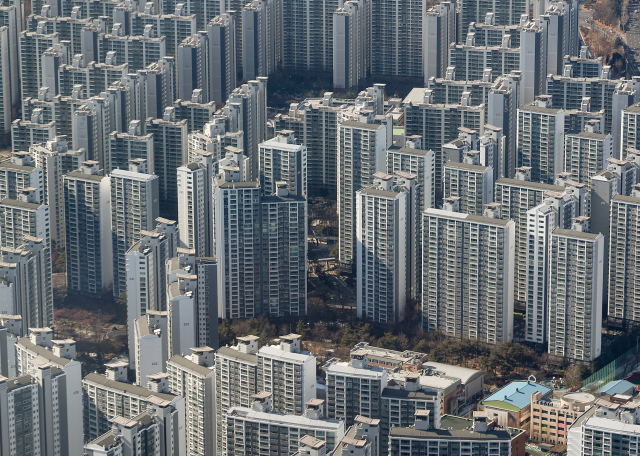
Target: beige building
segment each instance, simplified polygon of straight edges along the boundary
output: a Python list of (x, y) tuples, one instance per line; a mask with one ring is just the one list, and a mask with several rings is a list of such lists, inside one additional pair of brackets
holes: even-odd
[(529, 438), (533, 441), (543, 444), (556, 445), (567, 445), (568, 439), (568, 430), (574, 422), (594, 405), (596, 398), (592, 394), (575, 392), (564, 394), (559, 400), (546, 397), (542, 397), (542, 392), (538, 391), (531, 395), (531, 416), (529, 432)]

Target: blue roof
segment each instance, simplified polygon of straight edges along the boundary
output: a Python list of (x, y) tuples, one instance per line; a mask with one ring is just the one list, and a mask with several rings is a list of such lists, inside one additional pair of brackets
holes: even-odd
[(623, 394), (627, 393), (631, 389), (635, 389), (635, 385), (629, 381), (623, 380), (619, 380), (615, 381), (612, 381), (608, 383), (603, 387), (599, 391), (600, 393), (605, 394), (612, 396), (616, 394)]
[(498, 402), (503, 402), (521, 410), (530, 405), (531, 401), (531, 395), (539, 391), (540, 391), (544, 397), (551, 389), (542, 385), (528, 381), (514, 381), (507, 385), (482, 401), (487, 402), (493, 401)]

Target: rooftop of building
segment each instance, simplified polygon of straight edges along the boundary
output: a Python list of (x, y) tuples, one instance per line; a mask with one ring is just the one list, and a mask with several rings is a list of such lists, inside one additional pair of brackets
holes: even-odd
[(595, 396), (587, 393), (572, 392), (574, 393), (568, 393), (562, 396), (560, 400), (553, 397), (543, 397), (538, 401), (533, 403), (538, 403), (544, 406), (552, 407), (558, 409), (567, 409), (569, 404), (582, 404), (587, 405), (596, 401)]
[[(431, 372), (417, 372), (420, 387), (442, 391), (445, 396), (456, 390), (462, 383), (459, 378), (436, 374)], [(407, 377), (407, 371), (401, 371), (397, 372), (390, 372), (388, 378), (388, 385), (392, 386), (396, 384), (401, 384), (405, 382)], [(417, 373), (411, 372), (413, 374)]]
[(581, 423), (583, 428), (594, 429), (598, 429), (615, 434), (623, 434), (636, 436), (640, 434), (640, 425), (627, 423), (614, 419), (599, 417), (592, 415), (585, 418)]
[(425, 430), (417, 430), (413, 427), (401, 428), (403, 427), (392, 427), (390, 430), (390, 437), (400, 437), (420, 439), (455, 440), (502, 440), (509, 441), (526, 431), (520, 429), (499, 427), (490, 428), (484, 432), (476, 432), (472, 430), (473, 420), (465, 418), (449, 415), (444, 415), (441, 419), (441, 429)]
[(346, 127), (357, 128), (375, 131), (377, 130), (382, 126), (379, 124), (373, 124), (348, 120), (339, 125)]
[(640, 103), (636, 103), (623, 109), (624, 112), (629, 112), (640, 113)]
[(384, 388), (381, 396), (384, 397), (402, 398), (418, 400), (435, 400), (439, 397), (436, 392), (425, 392), (424, 390), (412, 391), (407, 391), (406, 389), (394, 388)]
[(609, 134), (603, 134), (590, 132), (586, 132), (582, 131), (584, 132), (570, 132), (565, 135), (565, 137), (568, 136), (583, 138), (590, 139), (603, 140), (610, 136)]
[(245, 363), (253, 364), (257, 364), (257, 355), (244, 353), (240, 351), (230, 347), (220, 347), (216, 353), (216, 357), (235, 359), (241, 361)]
[(278, 359), (285, 361), (297, 363), (305, 363), (311, 360), (315, 360), (314, 356), (306, 352), (298, 353), (289, 352), (281, 350), (278, 346), (264, 346), (258, 350), (258, 356), (261, 356)]
[(261, 203), (264, 204), (284, 202), (291, 202), (306, 203), (307, 199), (302, 196), (296, 195), (289, 192), (286, 196), (268, 195), (261, 197)]
[[(279, 136), (277, 136), (263, 142), (259, 144), (261, 148), (272, 148), (281, 150), (292, 151), (297, 151), (305, 147), (305, 146), (297, 143), (300, 140), (296, 139), (296, 143), (287, 143), (287, 142), (279, 140)], [(280, 131), (282, 134), (285, 130)]]
[(120, 416), (116, 416), (113, 420), (113, 422), (121, 425), (128, 428), (135, 426), (146, 426), (153, 422), (153, 418), (146, 412), (143, 412), (135, 417), (130, 419)]
[(140, 173), (128, 170), (116, 169), (111, 171), (111, 178), (126, 178), (141, 181), (148, 181), (158, 179), (158, 175), (152, 174)]
[(635, 385), (627, 380), (618, 380), (614, 381), (611, 381), (598, 390), (602, 394), (606, 394), (612, 396), (618, 394), (626, 394), (630, 390), (635, 390)]
[(326, 442), (318, 439), (310, 435), (305, 435), (300, 439), (300, 443), (304, 445), (313, 449), (319, 449), (323, 447), (326, 443)]
[(409, 148), (407, 147), (399, 147), (395, 145), (390, 146), (387, 151), (394, 153), (399, 153), (403, 154), (421, 156), (425, 156), (427, 155), (431, 152), (427, 150)]
[(348, 362), (342, 362), (334, 358), (328, 361), (323, 367), (326, 370), (327, 374), (366, 377), (373, 379), (381, 379), (387, 370), (378, 366), (372, 366), (370, 365), (366, 368), (358, 368), (354, 367)]
[(457, 169), (482, 173), (489, 169), (487, 166), (470, 164), (462, 162), (455, 162), (450, 160), (445, 163), (445, 168)]
[(368, 354), (370, 361), (372, 357), (379, 358), (385, 358), (397, 361), (398, 363), (419, 360), (425, 360), (428, 358), (427, 354), (410, 350), (400, 351), (389, 349), (373, 346), (366, 342), (360, 342), (354, 346), (350, 353), (351, 355), (360, 354)]
[(136, 396), (142, 398), (147, 398), (151, 396), (155, 396), (168, 401), (173, 401), (177, 396), (170, 394), (153, 392), (144, 387), (108, 379), (106, 376), (95, 373), (90, 373), (83, 379), (83, 383), (92, 384), (103, 387), (103, 388), (120, 392), (129, 395)]
[(357, 426), (354, 426), (349, 427), (346, 433), (341, 440), (339, 444), (342, 448), (343, 447), (353, 446), (357, 448), (364, 448), (367, 444), (367, 439), (363, 438), (357, 436)]
[(230, 189), (238, 188), (259, 188), (259, 182), (255, 181), (245, 182), (238, 182), (226, 181), (222, 179), (218, 178), (216, 181), (218, 188), (232, 188)]
[(507, 185), (521, 187), (538, 189), (544, 191), (564, 192), (564, 187), (556, 185), (529, 181), (525, 181), (516, 179), (508, 178), (500, 178), (496, 181), (496, 185)]
[(612, 201), (618, 201), (627, 203), (636, 204), (640, 205), (640, 198), (629, 196), (617, 194), (612, 199)]
[(154, 334), (151, 327), (148, 325), (148, 321), (146, 316), (141, 316), (135, 320), (135, 324), (138, 332), (138, 337), (143, 337)]
[(33, 203), (26, 202), (14, 199), (9, 198), (5, 198), (0, 201), (0, 206), (9, 206), (14, 207), (31, 210), (36, 210), (42, 206), (41, 204)]
[(546, 395), (553, 390), (542, 385), (529, 381), (514, 381), (494, 393), (482, 401), (483, 405), (495, 408), (513, 411), (519, 411), (531, 405), (531, 395), (536, 392), (540, 391), (544, 397)]
[(119, 444), (119, 442), (115, 435), (109, 429), (109, 431), (89, 443), (88, 445), (96, 445), (102, 447), (107, 450)]
[(29, 337), (25, 337), (18, 339), (17, 344), (23, 347), (27, 350), (37, 355), (42, 357), (48, 361), (55, 365), (62, 366), (66, 366), (75, 361), (73, 360), (59, 357), (53, 354), (53, 352), (45, 347), (40, 346), (32, 343)]
[(534, 102), (527, 105), (522, 106), (518, 111), (526, 112), (530, 112), (542, 114), (555, 115), (564, 110), (562, 109), (549, 108), (538, 106)]
[(175, 364), (193, 373), (204, 377), (212, 375), (214, 374), (213, 368), (206, 367), (193, 362), (180, 355), (175, 355), (167, 362)]
[(65, 174), (65, 179), (73, 179), (89, 181), (96, 182), (101, 182), (106, 177), (102, 175), (87, 174), (77, 171), (73, 171)]
[[(574, 421), (570, 427), (571, 428), (577, 427), (581, 427), (583, 422), (594, 415), (597, 409), (597, 407), (591, 407), (579, 416), (577, 420)], [(597, 402), (596, 400), (596, 404), (597, 406)]]
[(363, 195), (374, 196), (384, 198), (394, 199), (401, 193), (397, 192), (389, 191), (382, 190), (374, 186), (370, 186), (362, 189), (357, 192)]
[(470, 368), (463, 367), (447, 364), (429, 361), (422, 364), (422, 369), (428, 369), (433, 372), (440, 372), (449, 377), (455, 377), (461, 380), (462, 384), (466, 384), (480, 377), (484, 376), (484, 371)]
[(29, 173), (36, 169), (35, 167), (29, 166), (25, 166), (12, 163), (12, 159), (8, 159), (1, 162), (0, 163), (0, 169), (5, 169), (22, 172)]
[(584, 232), (573, 230), (559, 228), (555, 228), (552, 233), (553, 235), (573, 238), (587, 240), (594, 240), (600, 236), (603, 236), (599, 233), (592, 233)]
[(288, 415), (277, 413), (272, 413), (260, 412), (252, 409), (240, 407), (232, 407), (227, 413), (227, 418), (238, 418), (253, 422), (267, 422), (271, 425), (276, 425), (300, 428), (306, 428), (323, 429), (326, 431), (334, 431), (340, 429), (343, 425), (342, 421), (326, 419), (311, 419), (304, 416)]
[(428, 208), (423, 212), (425, 215), (453, 219), (466, 220), (472, 222), (476, 222), (488, 225), (506, 226), (514, 221), (504, 219), (500, 219), (469, 214), (441, 209)]

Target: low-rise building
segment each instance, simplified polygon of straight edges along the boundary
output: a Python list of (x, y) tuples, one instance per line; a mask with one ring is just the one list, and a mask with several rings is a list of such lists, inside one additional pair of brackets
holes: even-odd
[(422, 369), (427, 372), (446, 376), (452, 378), (459, 378), (461, 382), (462, 393), (459, 394), (459, 398), (464, 397), (463, 403), (468, 404), (483, 396), (485, 371), (453, 365), (429, 361), (422, 364)]
[(493, 394), (485, 399), (478, 405), (478, 409), (485, 412), (488, 419), (496, 421), (499, 426), (509, 426), (527, 430), (530, 428), (531, 414), (531, 396), (539, 391), (541, 394), (540, 399), (545, 398), (551, 398), (553, 390), (544, 386), (531, 381), (514, 381), (497, 391)]
[(556, 400), (550, 397), (543, 397), (541, 392), (539, 391), (531, 395), (531, 419), (529, 431), (529, 438), (532, 440), (541, 444), (547, 444), (551, 446), (560, 445), (567, 445), (567, 431), (575, 421), (593, 406), (596, 400), (594, 395), (587, 393), (572, 392), (563, 395), (560, 400)]
[(405, 388), (407, 382), (410, 381), (417, 376), (417, 381), (422, 389), (439, 392), (441, 400), (441, 415), (448, 414), (457, 415), (461, 403), (460, 399), (464, 391), (462, 385), (461, 379), (455, 377), (447, 376), (443, 371), (436, 371), (429, 369), (424, 369), (417, 372), (405, 371), (397, 371), (389, 374), (388, 379), (388, 385), (398, 384)]
[(598, 390), (602, 398), (609, 400), (615, 396), (620, 394), (625, 395), (632, 395), (635, 388), (634, 384), (626, 380), (616, 380), (608, 383)]
[(405, 370), (417, 371), (422, 367), (422, 363), (428, 360), (428, 355), (423, 353), (406, 350), (402, 352), (373, 346), (366, 342), (359, 342), (351, 351), (351, 353), (361, 353), (361, 350), (365, 350), (367, 355), (369, 366), (378, 366), (383, 368), (392, 370), (397, 368)]

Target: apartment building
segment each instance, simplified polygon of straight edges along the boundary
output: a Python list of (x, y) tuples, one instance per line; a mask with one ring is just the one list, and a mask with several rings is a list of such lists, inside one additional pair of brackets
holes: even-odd
[[(8, 454), (14, 454), (52, 456), (79, 456), (83, 455), (81, 439), (74, 438), (77, 434), (77, 429), (69, 426), (67, 419), (72, 401), (64, 393), (68, 374), (41, 358), (33, 363), (33, 369), (30, 373), (10, 379), (0, 376), (0, 431)], [(49, 413), (41, 413), (42, 409)]]
[(187, 136), (187, 120), (176, 121), (174, 108), (166, 108), (163, 119), (146, 119), (144, 133), (153, 135), (154, 171), (159, 181), (159, 196), (163, 203), (161, 213), (173, 219), (177, 218), (178, 210), (177, 168), (183, 165), (187, 158), (188, 143)]
[(627, 196), (621, 195), (615, 195), (611, 201), (610, 223), (609, 274), (609, 292), (608, 319), (618, 324), (627, 325), (640, 321), (640, 311), (638, 307), (640, 288), (640, 281), (638, 277), (635, 258), (637, 249), (638, 229), (638, 218), (640, 207), (640, 194), (635, 188), (631, 195)]
[(423, 263), (422, 326), (425, 331), (438, 329), (454, 337), (476, 339), (495, 344), (513, 339), (513, 296), (515, 249), (515, 222), (499, 219), (500, 207), (494, 207), (490, 217), (459, 213), (459, 200), (455, 198), (446, 199), (444, 209), (426, 209), (423, 213)]
[(234, 15), (230, 14), (225, 14), (221, 12), (220, 16), (215, 16), (207, 25), (207, 32), (209, 43), (209, 94), (210, 100), (219, 103), (224, 103), (228, 98), (231, 92), (236, 88), (237, 73), (237, 60), (236, 23)]
[(377, 366), (370, 366), (368, 359), (368, 354), (366, 350), (356, 350), (351, 353), (351, 362), (341, 362), (335, 358), (328, 361), (322, 368), (326, 372), (327, 386), (327, 416), (332, 419), (343, 421), (347, 427), (353, 425), (357, 416), (362, 416), (373, 419), (379, 419), (382, 413), (381, 394), (387, 384), (387, 370)]
[(551, 232), (549, 262), (550, 273), (549, 292), (549, 353), (554, 356), (582, 361), (591, 361), (600, 356), (601, 351), (603, 279), (604, 273), (604, 236), (600, 234), (590, 233), (588, 220), (584, 217), (578, 217), (573, 223), (571, 231), (557, 228)]
[(338, 183), (337, 208), (339, 219), (340, 264), (349, 265), (355, 260), (357, 243), (356, 238), (356, 192), (361, 188), (373, 183), (374, 173), (384, 171), (385, 165), (385, 154), (387, 142), (385, 126), (381, 125), (351, 121), (346, 121), (339, 125), (338, 134), (338, 174), (341, 178)]
[[(261, 191), (258, 182), (248, 182), (232, 181), (229, 172), (214, 178), (213, 190), (214, 210), (214, 254), (218, 261), (218, 287), (219, 317), (230, 319), (239, 318), (252, 318), (262, 314), (260, 291), (261, 291), (261, 235), (258, 231), (261, 209), (260, 201)], [(228, 240), (244, 238), (243, 245)], [(236, 212), (230, 212), (231, 206), (235, 206)]]
[(2, 296), (2, 304), (0, 308), (0, 313), (7, 315), (20, 315), (26, 328), (35, 327), (41, 327), (53, 324), (53, 304), (50, 259), (50, 248), (43, 239), (25, 235), (23, 243), (17, 248), (5, 247), (1, 249), (0, 264), (0, 278), (2, 282), (0, 286), (0, 296)]
[(529, 257), (533, 256), (533, 261), (527, 261), (526, 302), (526, 324), (525, 333), (527, 341), (542, 343), (547, 340), (548, 335), (549, 301), (549, 259), (551, 234), (555, 228), (569, 229), (574, 218), (578, 215), (576, 200), (565, 193), (547, 192), (541, 204), (527, 211), (527, 249)]
[(295, 333), (279, 337), (279, 345), (264, 346), (257, 351), (257, 390), (271, 394), (273, 411), (289, 415), (302, 415), (306, 403), (316, 397), (315, 357), (302, 349), (301, 336)]
[(607, 167), (609, 159), (613, 157), (613, 135), (600, 134), (599, 122), (595, 121), (588, 121), (585, 127), (585, 131), (578, 133), (567, 133), (565, 136), (565, 149), (564, 168), (565, 172), (569, 172), (577, 182), (585, 184), (587, 199), (585, 206), (586, 211), (585, 215), (591, 217), (591, 180), (595, 175), (603, 170)]
[(292, 130), (281, 130), (276, 137), (261, 143), (259, 147), (260, 153), (260, 183), (266, 195), (276, 193), (277, 182), (284, 181), (289, 194), (307, 198), (307, 147), (299, 144)]
[(11, 132), (12, 150), (17, 151), (28, 151), (31, 145), (45, 143), (54, 139), (56, 135), (56, 121), (45, 122), (42, 109), (37, 108), (33, 110), (30, 120), (27, 121), (18, 119), (14, 120), (11, 125)]
[(147, 174), (144, 164), (138, 161), (136, 165), (131, 165), (129, 170), (114, 170), (110, 175), (111, 187), (111, 214), (112, 226), (113, 270), (114, 282), (113, 291), (114, 297), (118, 298), (127, 289), (126, 253), (140, 238), (140, 230), (152, 231), (155, 226), (156, 219), (159, 215), (159, 193), (158, 176)]
[(226, 454), (228, 449), (225, 444), (226, 428), (226, 420), (223, 419), (228, 411), (233, 407), (249, 408), (257, 391), (257, 365), (258, 337), (251, 335), (237, 338), (237, 345), (232, 347), (221, 347), (216, 353), (216, 366), (215, 370), (216, 380), (215, 393), (216, 415), (216, 439), (218, 453)]
[(480, 153), (477, 151), (469, 151), (464, 154), (462, 162), (448, 161), (444, 164), (443, 175), (443, 194), (444, 198), (455, 197), (459, 198), (460, 212), (472, 215), (482, 216), (486, 207), (493, 202), (493, 193), (494, 187), (493, 174), (493, 170), (491, 166), (484, 166), (480, 164)]
[(389, 454), (393, 456), (406, 456), (418, 454), (423, 454), (431, 456), (443, 456), (456, 453), (463, 454), (470, 454), (495, 452), (499, 454), (523, 456), (525, 454), (526, 430), (497, 426), (489, 422), (482, 412), (474, 412), (473, 418), (469, 419), (452, 416), (446, 416), (442, 418), (441, 429), (428, 430), (427, 421), (416, 415), (416, 423), (414, 428), (393, 428), (390, 433)]
[(63, 189), (64, 193), (67, 278), (67, 289), (71, 291), (96, 297), (100, 297), (113, 286), (113, 259), (111, 223), (111, 187), (109, 177), (105, 177), (97, 161), (86, 161), (76, 170), (65, 174)]
[[(299, 416), (275, 412), (271, 405), (271, 393), (260, 392), (254, 396), (254, 401), (251, 408), (239, 407), (232, 407), (225, 415), (227, 433), (225, 437), (225, 445), (229, 454), (242, 451), (247, 455), (258, 455), (265, 451), (278, 456), (285, 456), (294, 453), (298, 450), (300, 436), (307, 435), (326, 442), (326, 448), (330, 450), (335, 449), (344, 434), (344, 423), (336, 420), (324, 419), (322, 414), (323, 400), (315, 399), (307, 402), (304, 416)], [(281, 439), (271, 439), (272, 435), (280, 435)]]
[[(161, 401), (176, 408), (183, 414), (185, 409), (185, 400), (183, 396), (171, 394), (169, 390), (166, 377), (161, 377), (149, 383), (150, 388), (130, 384), (126, 382), (126, 375), (127, 363), (121, 363), (122, 366), (106, 364), (107, 372), (106, 376), (95, 373), (88, 374), (82, 381), (84, 412), (84, 436), (85, 442), (93, 441), (109, 431), (112, 427), (113, 422), (117, 417), (132, 419), (146, 411), (150, 405)], [(178, 422), (184, 426), (184, 419), (179, 415)]]
[[(67, 339), (63, 340), (53, 340), (53, 331), (49, 328), (31, 328), (29, 336), (18, 339), (15, 345), (16, 353), (16, 370), (18, 376), (24, 376), (38, 371), (43, 364), (51, 367), (52, 371), (58, 369), (64, 372), (66, 379), (58, 385), (58, 396), (61, 400), (65, 394), (67, 399), (66, 414), (61, 414), (57, 421), (62, 432), (66, 425), (69, 453), (77, 456), (81, 455), (82, 437), (77, 431), (81, 426), (80, 422), (83, 410), (79, 398), (82, 390), (81, 381), (82, 374), (81, 369), (81, 362), (75, 360), (75, 341)], [(55, 445), (52, 441), (47, 439), (47, 445)]]
[(19, 192), (26, 188), (32, 188), (37, 189), (38, 194), (37, 199), (44, 202), (44, 173), (42, 167), (37, 167), (34, 158), (26, 152), (23, 151), (19, 152), (12, 152), (11, 158), (5, 160), (0, 163), (0, 199), (6, 198), (17, 199)]
[(531, 167), (531, 181), (549, 184), (554, 184), (556, 175), (564, 169), (563, 163), (564, 135), (564, 109), (551, 108), (551, 96), (540, 96), (536, 101), (518, 109), (517, 160), (517, 167)]
[(374, 173), (374, 184), (356, 192), (356, 245), (357, 307), (358, 317), (380, 323), (398, 323), (404, 319), (405, 305), (407, 297), (409, 257), (407, 246), (410, 240), (409, 229), (415, 227), (407, 216), (410, 204), (408, 193), (393, 187), (393, 176), (382, 173)]
[[(307, 310), (307, 202), (303, 196), (290, 194), (284, 181), (278, 181), (273, 195), (261, 197), (262, 251), (262, 261), (270, 266), (263, 271), (261, 277), (262, 285), (261, 300), (264, 314), (272, 316), (305, 315)], [(277, 395), (274, 402), (277, 406)]]
[(122, 132), (114, 131), (109, 133), (109, 144), (110, 170), (120, 169), (128, 171), (131, 160), (140, 159), (147, 160), (148, 171), (151, 175), (155, 169), (154, 137), (152, 133), (143, 134), (142, 129), (142, 123), (138, 120), (134, 120), (129, 123), (129, 127), (127, 132)]
[(501, 204), (501, 210), (502, 218), (506, 220), (512, 220), (516, 223), (514, 286), (514, 295), (515, 305), (521, 308), (525, 306), (526, 299), (527, 267), (528, 246), (527, 239), (527, 211), (542, 203), (546, 192), (562, 193), (565, 189), (558, 185), (545, 184), (531, 181), (531, 171), (529, 167), (516, 168), (515, 179), (501, 178), (496, 181), (494, 201)]
[(169, 386), (172, 393), (184, 397), (186, 424), (185, 430), (186, 442), (186, 447), (189, 454), (201, 456), (208, 456), (215, 453), (215, 425), (213, 421), (215, 416), (214, 403), (215, 392), (214, 351), (208, 347), (194, 348), (190, 356), (174, 355), (167, 363), (167, 371), (169, 379)]
[(64, 191), (64, 175), (70, 172), (78, 170), (87, 157), (85, 149), (75, 150), (70, 150), (68, 141), (62, 137), (57, 137), (43, 144), (39, 144), (29, 147), (29, 153), (34, 157), (35, 165), (43, 170), (44, 184), (44, 190), (43, 203), (50, 207), (51, 215), (51, 238), (58, 245), (63, 245), (65, 241), (65, 214)]

